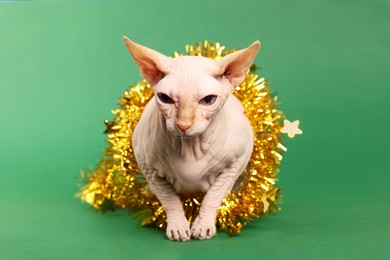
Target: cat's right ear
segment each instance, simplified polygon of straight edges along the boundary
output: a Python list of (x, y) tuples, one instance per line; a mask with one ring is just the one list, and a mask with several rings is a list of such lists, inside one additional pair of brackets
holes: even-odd
[(169, 72), (170, 58), (156, 51), (136, 43), (130, 40), (126, 36), (122, 36), (127, 47), (135, 62), (140, 69), (140, 72), (143, 78), (152, 86), (156, 84), (160, 79), (164, 77), (165, 74)]
[(253, 62), (260, 48), (260, 41), (256, 41), (246, 48), (229, 54), (217, 60), (216, 60), (219, 71), (216, 72), (217, 75), (223, 75), (230, 83), (232, 87), (235, 87), (242, 83), (245, 78), (246, 73), (249, 69)]

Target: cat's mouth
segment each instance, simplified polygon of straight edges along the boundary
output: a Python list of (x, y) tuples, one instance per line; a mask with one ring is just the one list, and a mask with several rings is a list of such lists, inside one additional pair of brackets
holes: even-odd
[(185, 132), (183, 132), (179, 130), (175, 129), (174, 131), (168, 131), (172, 134), (181, 138), (186, 139), (190, 139), (199, 135), (201, 134), (196, 132), (195, 133), (191, 131)]

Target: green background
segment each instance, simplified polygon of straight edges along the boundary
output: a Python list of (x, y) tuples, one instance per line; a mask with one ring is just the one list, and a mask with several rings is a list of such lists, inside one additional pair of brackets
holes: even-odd
[[(390, 256), (389, 135), (390, 1), (342, 1), (338, 0), (288, 1), (172, 1), (92, 1), (57, 3), (38, 1), (0, 2), (0, 223), (0, 259), (212, 259), (382, 259)], [(238, 236), (231, 238), (221, 232), (210, 241), (169, 242), (162, 231), (150, 228), (141, 228), (125, 210), (100, 214), (74, 197), (78, 190), (79, 170), (95, 166), (105, 145), (103, 120), (113, 118), (111, 113), (121, 93), (142, 78), (121, 40), (123, 35), (168, 55), (177, 50), (183, 51), (185, 44), (206, 40), (218, 41), (230, 48), (243, 48), (259, 38), (263, 44), (255, 63), (262, 67), (261, 74), (271, 82), (271, 87), (282, 103), (280, 107), (290, 120), (300, 119), (304, 134), (285, 142), (288, 149), (282, 164), (279, 183), (284, 195), (283, 209), (278, 215), (255, 220)]]

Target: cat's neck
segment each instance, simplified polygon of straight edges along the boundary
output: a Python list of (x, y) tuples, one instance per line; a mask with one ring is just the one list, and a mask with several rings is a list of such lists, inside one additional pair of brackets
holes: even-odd
[(208, 151), (208, 145), (203, 141), (202, 140), (201, 136), (196, 136), (190, 138), (176, 137), (176, 145), (175, 145), (178, 152), (180, 151), (180, 157), (184, 159), (192, 161), (202, 159)]

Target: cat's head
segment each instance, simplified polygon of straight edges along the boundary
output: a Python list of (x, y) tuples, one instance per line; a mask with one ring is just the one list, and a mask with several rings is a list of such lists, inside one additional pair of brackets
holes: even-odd
[(210, 122), (223, 106), (229, 95), (244, 79), (247, 71), (250, 67), (260, 47), (260, 42), (256, 41), (247, 48), (227, 55), (219, 59), (215, 60), (198, 56), (185, 56), (174, 58), (168, 57), (156, 51), (135, 43), (124, 36), (124, 41), (136, 64), (139, 66), (141, 74), (146, 81), (151, 85), (156, 96), (155, 100), (159, 109), (164, 114), (167, 128), (172, 134), (187, 138), (199, 135), (206, 130)]

